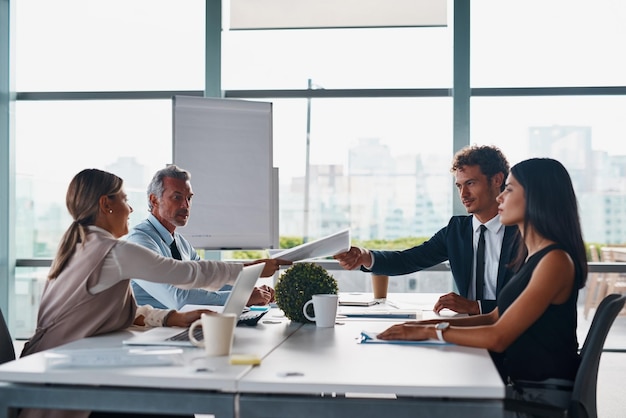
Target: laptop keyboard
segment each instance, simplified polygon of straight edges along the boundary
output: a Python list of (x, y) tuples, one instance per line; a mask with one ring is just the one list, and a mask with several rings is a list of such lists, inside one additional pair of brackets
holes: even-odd
[[(237, 325), (255, 326), (258, 322), (261, 317), (266, 314), (270, 310), (259, 311), (249, 310), (242, 313), (239, 318)], [(188, 327), (179, 333), (171, 337), (167, 338), (167, 341), (189, 341)], [(193, 333), (196, 340), (201, 341), (204, 339), (202, 329), (203, 328), (199, 326), (194, 329)]]
[[(171, 337), (167, 338), (168, 341), (189, 341), (189, 334), (188, 329), (185, 329), (185, 330)], [(203, 328), (199, 326), (194, 329), (193, 333), (196, 340), (201, 341), (204, 339), (202, 329)]]

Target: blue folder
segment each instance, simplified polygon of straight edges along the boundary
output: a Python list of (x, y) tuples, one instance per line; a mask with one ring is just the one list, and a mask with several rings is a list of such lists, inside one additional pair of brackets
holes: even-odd
[(361, 331), (360, 342), (361, 344), (378, 343), (390, 344), (411, 345), (432, 345), (439, 346), (452, 345), (452, 343), (439, 341), (440, 340), (422, 340), (418, 341), (412, 340), (385, 340), (379, 339), (375, 336), (379, 333), (375, 332)]

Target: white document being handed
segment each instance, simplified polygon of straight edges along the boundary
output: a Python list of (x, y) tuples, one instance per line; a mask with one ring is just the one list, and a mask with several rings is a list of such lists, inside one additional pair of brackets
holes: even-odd
[(300, 245), (274, 254), (270, 258), (287, 260), (293, 262), (316, 258), (332, 256), (349, 250), (350, 246), (350, 236), (349, 229), (345, 229), (334, 234), (309, 242)]

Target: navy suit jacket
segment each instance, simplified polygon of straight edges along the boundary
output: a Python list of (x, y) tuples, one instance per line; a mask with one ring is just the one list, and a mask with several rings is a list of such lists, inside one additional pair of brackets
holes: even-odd
[[(390, 275), (399, 275), (408, 274), (428, 268), (448, 260), (456, 286), (461, 296), (467, 297), (473, 274), (473, 241), (472, 218), (471, 214), (461, 216), (453, 216), (447, 226), (443, 228), (427, 241), (420, 245), (403, 251), (371, 251), (375, 261), (372, 270), (362, 269), (366, 271), (370, 271), (375, 274)], [(514, 272), (507, 266), (516, 255), (519, 246), (517, 226), (509, 226), (505, 228), (498, 270), (496, 297)], [(481, 303), (482, 313), (488, 313), (496, 307), (496, 300), (482, 299)]]

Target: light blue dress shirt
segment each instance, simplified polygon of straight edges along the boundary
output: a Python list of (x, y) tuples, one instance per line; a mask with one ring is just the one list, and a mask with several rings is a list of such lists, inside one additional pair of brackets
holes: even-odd
[[(224, 305), (230, 293), (231, 286), (225, 286), (218, 291), (209, 291), (202, 289), (181, 289), (172, 285), (147, 281), (139, 279), (132, 279), (131, 284), (138, 306), (150, 305), (155, 308), (166, 309), (178, 309), (187, 304), (216, 305)], [(165, 257), (172, 257), (170, 246), (175, 237), (182, 260), (201, 260), (191, 244), (181, 235), (174, 231), (174, 238), (169, 232), (153, 215), (149, 213), (148, 218), (133, 228), (126, 237), (127, 241), (141, 245)]]

